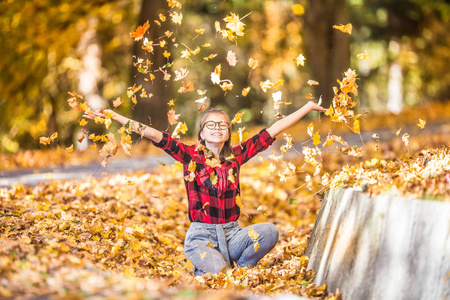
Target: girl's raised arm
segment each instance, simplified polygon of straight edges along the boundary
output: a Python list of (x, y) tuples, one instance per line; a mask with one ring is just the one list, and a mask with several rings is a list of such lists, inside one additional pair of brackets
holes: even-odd
[(326, 112), (326, 109), (311, 101), (310, 101), (299, 109), (291, 114), (280, 120), (271, 125), (267, 130), (274, 139), (277, 135), (296, 123), (298, 121), (304, 116), (311, 111), (315, 110), (321, 112)]
[[(104, 112), (108, 112), (112, 115), (111, 119), (116, 121), (123, 125), (129, 122), (131, 127), (133, 131), (157, 143), (161, 141), (163, 137), (163, 133), (162, 132), (151, 127), (130, 119), (119, 114), (111, 110), (108, 109)], [(92, 116), (88, 114), (84, 114), (83, 117), (87, 119), (95, 119), (95, 117), (105, 117), (104, 113), (97, 111), (93, 111)]]

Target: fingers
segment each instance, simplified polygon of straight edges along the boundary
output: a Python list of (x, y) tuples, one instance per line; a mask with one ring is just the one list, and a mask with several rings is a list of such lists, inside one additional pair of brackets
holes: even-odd
[(88, 114), (84, 113), (82, 117), (88, 119), (92, 120), (96, 117), (100, 117), (105, 118), (105, 115), (99, 111), (98, 110), (96, 111), (91, 111), (91, 114)]

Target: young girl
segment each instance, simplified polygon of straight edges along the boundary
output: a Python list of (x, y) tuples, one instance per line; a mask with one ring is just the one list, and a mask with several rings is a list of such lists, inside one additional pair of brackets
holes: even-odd
[[(195, 275), (201, 275), (208, 272), (216, 274), (235, 264), (242, 267), (253, 266), (275, 246), (278, 240), (278, 231), (274, 225), (270, 223), (255, 224), (241, 229), (237, 221), (240, 215), (240, 209), (236, 200), (240, 193), (239, 178), (239, 171), (241, 166), (258, 153), (268, 148), (273, 142), (278, 134), (294, 124), (310, 111), (326, 112), (324, 108), (311, 101), (297, 111), (278, 121), (268, 128), (262, 130), (256, 135), (236, 147), (231, 147), (231, 126), (230, 117), (222, 110), (215, 108), (208, 110), (201, 119), (198, 135), (199, 145), (186, 145), (173, 138), (169, 134), (138, 123), (116, 113), (113, 119), (124, 125), (130, 120), (134, 131), (151, 140), (154, 145), (162, 149), (176, 160), (183, 164), (185, 184), (189, 204), (188, 212), (191, 223), (185, 238), (184, 247), (185, 257), (191, 261), (195, 267)], [(93, 119), (97, 116), (105, 117), (98, 111), (91, 116), (84, 114), (85, 118)]]

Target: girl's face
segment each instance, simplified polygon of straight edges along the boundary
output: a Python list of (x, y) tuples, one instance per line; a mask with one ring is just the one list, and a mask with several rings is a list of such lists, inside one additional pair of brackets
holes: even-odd
[(206, 118), (203, 124), (203, 128), (201, 131), (200, 135), (202, 139), (209, 143), (225, 143), (229, 138), (229, 132), (228, 128), (230, 124), (227, 119), (223, 114), (217, 113), (210, 113)]

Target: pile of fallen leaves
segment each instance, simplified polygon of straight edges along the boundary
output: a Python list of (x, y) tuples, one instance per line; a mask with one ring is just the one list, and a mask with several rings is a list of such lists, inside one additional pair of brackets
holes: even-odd
[(139, 173), (106, 176), (100, 179), (87, 179), (83, 181), (58, 181), (40, 184), (34, 187), (17, 186), (0, 189), (0, 297), (36, 297), (40, 296), (59, 297), (87, 297), (91, 296), (138, 297), (215, 297), (211, 290), (217, 290), (225, 298), (234, 298), (238, 292), (246, 295), (250, 293), (267, 294), (291, 293), (317, 299), (332, 299), (334, 295), (325, 293), (325, 286), (315, 286), (312, 282), (315, 272), (306, 270), (308, 259), (304, 254), (320, 202), (314, 198), (307, 200), (307, 195), (295, 188), (300, 184), (294, 179), (281, 185), (275, 177), (268, 177), (262, 169), (267, 167), (265, 162), (256, 162), (243, 168), (241, 185), (243, 193), (243, 211), (240, 220), (242, 226), (264, 221), (273, 222), (280, 231), (279, 244), (254, 268), (236, 268), (219, 275), (195, 276), (183, 254), (183, 241), (189, 225), (187, 213), (187, 202), (181, 173), (172, 174), (170, 166), (162, 167), (151, 173)]
[(402, 196), (406, 196), (412, 198), (440, 200), (450, 202), (450, 144), (447, 146), (443, 146), (439, 148), (423, 150), (411, 157), (407, 157), (403, 159), (394, 159), (390, 160), (374, 158), (351, 166), (345, 166), (340, 172), (336, 172), (327, 185), (328, 188), (347, 187), (356, 188), (368, 193), (370, 196), (388, 192), (394, 192)]

